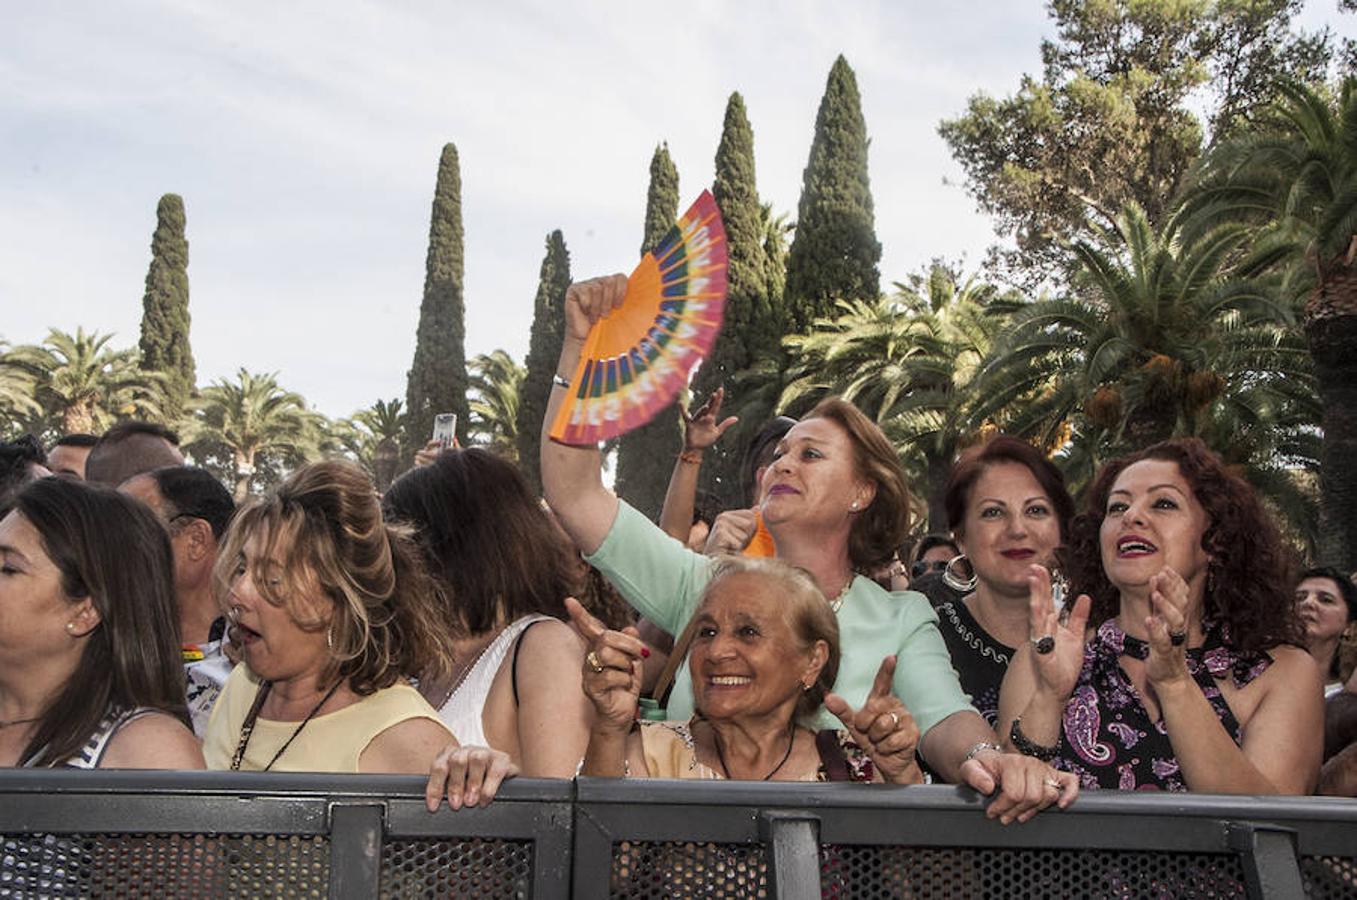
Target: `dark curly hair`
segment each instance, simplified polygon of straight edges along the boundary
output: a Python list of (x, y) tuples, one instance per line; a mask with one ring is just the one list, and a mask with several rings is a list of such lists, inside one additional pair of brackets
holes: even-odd
[(1227, 470), (1219, 457), (1197, 438), (1167, 440), (1105, 464), (1085, 496), (1085, 511), (1076, 517), (1071, 530), (1067, 568), (1073, 594), (1088, 594), (1092, 600), (1090, 625), (1095, 627), (1119, 613), (1119, 592), (1108, 580), (1102, 564), (1100, 534), (1110, 492), (1118, 476), (1132, 464), (1145, 460), (1174, 461), (1209, 518), (1201, 546), (1211, 557), (1203, 615), (1221, 619), (1229, 628), (1231, 646), (1246, 652), (1263, 651), (1281, 644), (1301, 645), (1302, 632), (1291, 597), (1291, 558), (1273, 521), (1247, 482)]

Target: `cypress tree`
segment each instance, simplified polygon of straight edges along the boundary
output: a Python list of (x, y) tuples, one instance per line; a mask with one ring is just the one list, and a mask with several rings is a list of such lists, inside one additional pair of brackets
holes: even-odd
[(796, 232), (789, 252), (786, 293), (791, 328), (803, 333), (816, 317), (832, 315), (836, 299), (874, 299), (878, 294), (881, 247), (876, 237), (867, 163), (868, 142), (856, 78), (850, 66), (841, 54), (832, 67), (816, 119), (815, 134), (807, 167), (804, 172)]
[(530, 346), (526, 359), (526, 377), (521, 387), (517, 417), (517, 443), (519, 466), (533, 491), (540, 494), (540, 437), (554, 373), (560, 356), (564, 333), (564, 299), (571, 280), (569, 255), (561, 230), (555, 230), (546, 237), (546, 252), (540, 270), (539, 285), (534, 302), (534, 315), (531, 329)]
[[(622, 436), (619, 443), (615, 488), (619, 495), (648, 517), (657, 519), (662, 506), (673, 464), (683, 442), (676, 403), (660, 411), (651, 422)], [(642, 255), (652, 249), (675, 223), (678, 211), (679, 193), (678, 173), (665, 144), (661, 144), (654, 153), (650, 169), (651, 177), (647, 202), (644, 237), (641, 247)]]
[(157, 206), (157, 224), (151, 244), (152, 257), (146, 277), (140, 340), (141, 366), (143, 370), (159, 372), (165, 375), (163, 415), (166, 421), (173, 423), (183, 416), (188, 400), (196, 388), (196, 371), (189, 338), (190, 327), (188, 266), (188, 244), (185, 232), (186, 221), (183, 200), (178, 194), (162, 195)]
[[(735, 377), (759, 360), (772, 360), (778, 352), (782, 329), (770, 299), (764, 245), (765, 228), (756, 185), (753, 135), (742, 96), (736, 91), (728, 100), (721, 139), (716, 154), (713, 194), (722, 213), (728, 248), (728, 293), (722, 330), (708, 358), (703, 362), (693, 382), (694, 403), (704, 400), (720, 385), (733, 389)], [(707, 451), (702, 470), (702, 487), (725, 508), (743, 505), (738, 470), (741, 453), (737, 434), (729, 434)]]
[(468, 378), (466, 368), (463, 284), (464, 272), (463, 227), (461, 211), (461, 184), (457, 148), (450, 142), (442, 149), (432, 209), (425, 282), (413, 362), (408, 374), (406, 407), (405, 448), (407, 457), (430, 439), (434, 417), (437, 413), (452, 412), (458, 414), (457, 437), (465, 445), (469, 413), (467, 398)]

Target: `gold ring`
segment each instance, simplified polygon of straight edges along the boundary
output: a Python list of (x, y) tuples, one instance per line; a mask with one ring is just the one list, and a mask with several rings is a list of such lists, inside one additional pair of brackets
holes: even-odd
[(586, 656), (586, 661), (594, 673), (601, 673), (605, 669), (595, 651), (591, 650)]

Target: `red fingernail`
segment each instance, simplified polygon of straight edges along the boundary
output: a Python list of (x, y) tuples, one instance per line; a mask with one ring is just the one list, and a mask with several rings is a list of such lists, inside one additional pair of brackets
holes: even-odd
[(641, 656), (644, 658), (648, 658), (650, 655), (650, 651), (648, 647), (643, 646), (641, 649)]

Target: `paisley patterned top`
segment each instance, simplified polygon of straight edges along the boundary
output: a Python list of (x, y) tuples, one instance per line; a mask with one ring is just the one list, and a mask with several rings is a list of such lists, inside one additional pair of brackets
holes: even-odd
[[(1118, 661), (1123, 654), (1142, 660), (1149, 658), (1149, 643), (1123, 633), (1113, 618), (1103, 624), (1086, 646), (1082, 671), (1065, 709), (1058, 755), (1052, 765), (1079, 776), (1082, 789), (1158, 790), (1187, 791), (1163, 721), (1152, 721), (1137, 691)], [(1242, 653), (1230, 647), (1228, 627), (1219, 621), (1205, 619), (1203, 646), (1186, 650), (1188, 671), (1205, 695), (1227, 732), (1238, 745), (1242, 731), (1215, 681), (1228, 676), (1236, 688), (1242, 688), (1268, 668), (1273, 658), (1265, 652)]]

